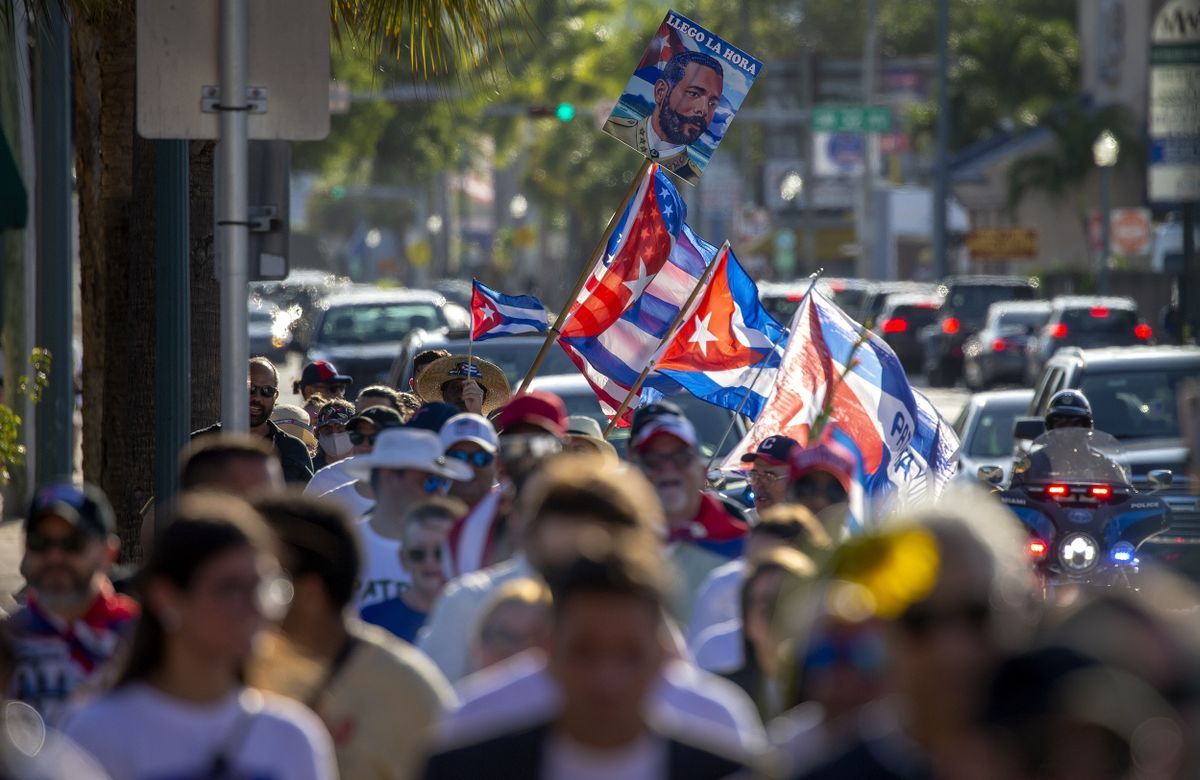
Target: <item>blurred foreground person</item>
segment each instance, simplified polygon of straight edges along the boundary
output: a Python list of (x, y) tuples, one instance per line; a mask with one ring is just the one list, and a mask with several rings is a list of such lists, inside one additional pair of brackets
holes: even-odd
[(8, 688), (10, 697), (31, 704), (52, 726), (60, 722), (76, 692), (105, 667), (132, 632), (138, 613), (138, 605), (126, 596), (115, 593), (108, 576), (119, 549), (114, 513), (102, 491), (94, 486), (59, 483), (37, 488), (25, 519), (25, 547), (20, 569), (28, 584), (26, 604), (5, 621), (4, 630), (12, 642), (14, 666)]
[(544, 646), (549, 628), (551, 600), (549, 590), (541, 581), (531, 579), (509, 581), (502, 586), (484, 608), (472, 640), (472, 654), (476, 671), (488, 669), (524, 651)]
[(321, 717), (334, 739), (341, 777), (368, 780), (397, 780), (410, 777), (419, 767), (432, 738), (432, 730), (442, 711), (453, 705), (453, 694), (447, 682), (425, 656), (383, 631), (350, 618), (346, 610), (352, 601), (361, 559), (352, 523), (337, 506), (299, 496), (267, 498), (256, 505), (282, 539), (282, 562), (291, 576), (295, 595), (277, 630), (266, 635), (249, 669), (249, 683), (305, 703)]
[(193, 493), (183, 496), (156, 541), (142, 571), (145, 609), (134, 634), (129, 658), (114, 690), (87, 705), (67, 722), (67, 734), (98, 760), (109, 774), (122, 780), (157, 780), (164, 778), (261, 777), (277, 780), (325, 780), (337, 777), (332, 745), (323, 724), (308, 710), (293, 701), (245, 687), (242, 681), (254, 641), (266, 619), (278, 616), (291, 593), (271, 552), (273, 540), (261, 517), (248, 504), (229, 496)]
[(548, 670), (562, 692), (562, 706), (555, 718), (436, 754), (426, 767), (425, 778), (510, 778), (556, 780), (578, 780), (588, 778), (725, 778), (744, 767), (737, 761), (660, 733), (644, 716), (644, 705), (655, 685), (665, 659), (660, 634), (666, 600), (661, 560), (655, 551), (629, 544), (608, 546), (597, 542), (573, 559), (554, 561), (545, 572), (553, 595), (553, 619), (548, 654)]
[(633, 418), (629, 443), (630, 461), (640, 469), (653, 486), (665, 513), (668, 526), (668, 558), (679, 570), (681, 577), (672, 612), (683, 621), (690, 617), (695, 596), (700, 586), (712, 570), (741, 555), (748, 526), (744, 515), (738, 507), (705, 490), (706, 480), (705, 460), (699, 454), (699, 438), (692, 424), (675, 404), (663, 401), (638, 408)]
[(1028, 637), (1031, 575), (1015, 519), (978, 490), (945, 495), (937, 507), (846, 543), (838, 554), (849, 558), (840, 565), (845, 579), (828, 598), (836, 605), (836, 615), (854, 623), (876, 618), (882, 621), (888, 661), (885, 699), (864, 709), (850, 744), (838, 756), (799, 776), (816, 779), (964, 777), (977, 769), (978, 756), (971, 756), (974, 744), (973, 718), (983, 704), (989, 679), (1008, 644), (1018, 646)]
[[(533, 576), (555, 561), (571, 556), (596, 537), (629, 537), (632, 543), (658, 555), (664, 572), (671, 569), (661, 558), (664, 522), (652, 489), (638, 473), (612, 464), (608, 459), (599, 456), (565, 455), (551, 461), (530, 479), (522, 498), (521, 516), (525, 518), (525, 557), (521, 566)], [(652, 717), (682, 733), (701, 735), (714, 744), (751, 752), (761, 749), (765, 736), (749, 699), (734, 685), (676, 658), (682, 651), (676, 633), (664, 623), (659, 639), (670, 659), (663, 667), (648, 706)], [(458, 683), (463, 705), (443, 722), (442, 733), (447, 743), (479, 738), (521, 725), (529, 725), (552, 718), (562, 707), (562, 694), (548, 670), (543, 652), (529, 649), (474, 674)], [(441, 612), (450, 599), (445, 597), (434, 612), (454, 617), (447, 625), (465, 622), (473, 626), (492, 597), (477, 592), (471, 598), (482, 598), (477, 612)], [(506, 577), (491, 591), (497, 592), (518, 577)], [(465, 600), (453, 605), (457, 611), (467, 604)]]
[(202, 490), (220, 492), (244, 498), (258, 494), (281, 490), (285, 485), (279, 462), (270, 446), (258, 438), (242, 434), (228, 434), (220, 433), (194, 438), (181, 456), (180, 479), (180, 491)]

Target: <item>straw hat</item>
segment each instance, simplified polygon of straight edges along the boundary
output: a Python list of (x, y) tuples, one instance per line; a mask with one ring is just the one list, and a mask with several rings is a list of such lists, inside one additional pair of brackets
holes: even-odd
[(482, 408), (482, 414), (487, 415), (507, 402), (511, 394), (509, 383), (503, 371), (492, 362), (474, 356), (469, 362), (466, 355), (455, 355), (438, 359), (431, 363), (422, 371), (417, 380), (416, 392), (424, 402), (443, 402), (442, 384), (452, 380), (473, 379), (486, 391)]
[(270, 419), (278, 425), (284, 432), (302, 440), (311, 452), (317, 447), (317, 440), (307, 412), (301, 407), (290, 404), (277, 403), (272, 412)]

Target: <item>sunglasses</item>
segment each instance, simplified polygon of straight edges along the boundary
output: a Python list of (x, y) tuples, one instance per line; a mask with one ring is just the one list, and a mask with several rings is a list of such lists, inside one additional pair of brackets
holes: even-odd
[(478, 468), (482, 468), (491, 464), (495, 459), (495, 455), (484, 451), (470, 452), (459, 450), (448, 450), (445, 454), (446, 457), (455, 459), (474, 466)]
[(258, 385), (251, 383), (249, 386), (249, 393), (252, 397), (256, 395), (265, 398), (275, 398), (278, 394), (278, 387), (269, 385)]
[(449, 480), (437, 476), (431, 475), (425, 479), (422, 485), (423, 491), (428, 494), (437, 494), (444, 493), (449, 486)]
[(786, 478), (786, 475), (779, 474), (766, 471), (752, 470), (747, 473), (747, 478), (749, 482), (767, 485), (773, 484), (778, 481)]
[(909, 608), (898, 618), (898, 624), (906, 631), (914, 636), (926, 635), (936, 628), (954, 625), (959, 625), (976, 632), (986, 629), (991, 619), (992, 612), (990, 604), (984, 601), (962, 603), (952, 608), (935, 609), (920, 605)]
[(34, 532), (27, 535), (26, 540), (26, 546), (29, 551), (36, 553), (44, 553), (54, 549), (70, 554), (78, 554), (83, 552), (87, 547), (90, 540), (87, 536), (81, 533), (77, 533), (62, 537), (53, 537)]
[(441, 547), (431, 547), (429, 548), (413, 548), (404, 550), (404, 555), (407, 560), (414, 564), (421, 564), (430, 559), (439, 563), (443, 560), (443, 553)]
[(691, 449), (681, 449), (671, 453), (648, 453), (639, 455), (638, 460), (645, 469), (656, 471), (669, 464), (677, 468), (683, 468), (693, 463), (697, 454)]
[(851, 636), (825, 635), (817, 637), (810, 646), (804, 660), (804, 668), (811, 672), (823, 671), (839, 665), (846, 665), (865, 672), (879, 672), (886, 662), (886, 650), (880, 638), (869, 634), (860, 634)]
[(351, 431), (349, 435), (352, 445), (358, 446), (363, 444), (364, 442), (373, 446), (378, 434), (365, 434), (358, 431)]

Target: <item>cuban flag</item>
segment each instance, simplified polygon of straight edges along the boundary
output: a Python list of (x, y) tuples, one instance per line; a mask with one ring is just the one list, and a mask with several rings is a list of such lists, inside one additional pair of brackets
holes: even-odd
[(782, 357), (778, 379), (753, 427), (725, 461), (725, 469), (740, 469), (740, 455), (754, 449), (767, 436), (784, 434), (803, 442), (810, 440), (812, 427), (829, 407), (828, 424), (840, 430), (861, 464), (859, 478), (873, 515), (880, 515), (893, 502), (937, 497), (955, 471), (959, 439), (929, 401), (911, 387), (898, 359), (885, 342), (853, 320), (815, 288), (809, 291), (794, 315), (789, 343)]
[[(611, 417), (660, 345), (674, 319), (719, 250), (696, 235), (686, 223), (686, 206), (668, 176), (655, 164), (650, 167), (628, 207), (619, 217), (613, 236), (564, 322), (558, 341), (592, 386), (604, 411)], [(679, 384), (661, 375), (652, 375), (647, 381), (647, 387), (666, 386), (664, 392), (678, 392)]]
[(548, 315), (543, 305), (536, 297), (524, 295), (520, 296), (507, 295), (494, 290), (474, 278), (471, 310), (472, 316), (472, 340), (479, 341), (507, 335), (546, 332), (548, 328)]
[[(785, 338), (785, 330), (764, 308), (759, 300), (757, 287), (729, 249), (718, 257), (707, 288), (665, 349), (655, 371), (702, 400), (743, 414), (753, 419), (757, 418), (776, 379)], [(667, 388), (658, 382), (657, 389), (666, 393)]]

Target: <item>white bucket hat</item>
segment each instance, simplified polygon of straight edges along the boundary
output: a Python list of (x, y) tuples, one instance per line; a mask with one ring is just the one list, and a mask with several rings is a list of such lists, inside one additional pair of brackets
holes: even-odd
[(425, 430), (401, 427), (387, 428), (379, 433), (371, 453), (357, 456), (346, 462), (345, 472), (351, 477), (362, 480), (368, 479), (373, 469), (411, 469), (458, 481), (470, 481), (474, 476), (474, 472), (466, 463), (444, 457), (442, 444), (437, 434)]

